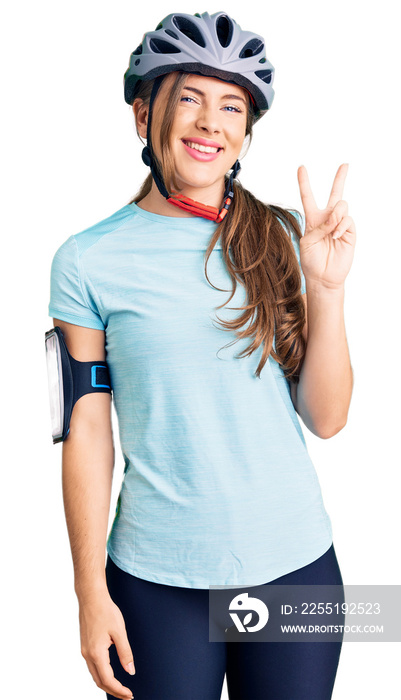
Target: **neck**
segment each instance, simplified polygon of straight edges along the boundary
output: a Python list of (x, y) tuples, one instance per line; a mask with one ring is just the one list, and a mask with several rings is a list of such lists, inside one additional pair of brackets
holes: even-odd
[[(154, 181), (152, 181), (152, 190), (141, 200), (136, 204), (141, 208), (152, 213), (166, 216), (188, 218), (193, 218), (194, 215), (168, 202), (160, 193)], [(224, 181), (221, 183), (215, 183), (211, 186), (207, 188), (202, 188), (184, 187), (180, 193), (204, 204), (217, 207), (221, 207), (224, 193)]]

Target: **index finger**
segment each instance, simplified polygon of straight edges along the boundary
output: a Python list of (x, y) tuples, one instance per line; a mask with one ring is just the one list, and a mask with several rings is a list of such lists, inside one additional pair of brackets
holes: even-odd
[(303, 165), (298, 168), (298, 179), (300, 191), (300, 194), (306, 218), (309, 218), (309, 216), (313, 211), (317, 210), (317, 206), (311, 189), (309, 179), (306, 168)]
[(327, 208), (333, 208), (343, 197), (343, 193), (345, 180), (348, 170), (348, 164), (342, 164), (338, 169), (334, 180), (332, 189), (328, 201)]

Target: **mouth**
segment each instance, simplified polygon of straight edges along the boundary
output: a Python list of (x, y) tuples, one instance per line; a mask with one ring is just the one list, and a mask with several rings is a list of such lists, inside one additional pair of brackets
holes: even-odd
[(191, 156), (197, 160), (208, 161), (213, 160), (219, 156), (217, 155), (225, 149), (217, 145), (206, 145), (197, 141), (193, 141), (189, 139), (182, 139), (182, 142), (186, 150)]
[(210, 146), (193, 141), (190, 140), (182, 139), (183, 143), (189, 147), (202, 153), (218, 153), (223, 147), (217, 146)]

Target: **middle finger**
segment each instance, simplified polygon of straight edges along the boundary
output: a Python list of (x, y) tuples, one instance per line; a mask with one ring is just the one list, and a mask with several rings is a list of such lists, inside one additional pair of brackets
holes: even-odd
[(348, 164), (342, 164), (338, 169), (335, 177), (330, 195), (328, 201), (327, 208), (332, 208), (342, 199), (345, 181), (346, 176), (348, 171)]

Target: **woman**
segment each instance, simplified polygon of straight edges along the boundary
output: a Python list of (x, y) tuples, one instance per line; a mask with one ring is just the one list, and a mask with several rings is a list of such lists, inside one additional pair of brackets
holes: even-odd
[(230, 700), (326, 700), (331, 698), (342, 642), (224, 642), (226, 618), (214, 621), (224, 641), (209, 641), (209, 586), (341, 585), (342, 580), (316, 472), (308, 454), (297, 412), (310, 430), (322, 438), (329, 438), (345, 426), (352, 392), (352, 376), (343, 317), (344, 282), (352, 263), (356, 229), (342, 195), (347, 166), (339, 167), (326, 209), (317, 209), (304, 166), (298, 174), (306, 231), (302, 237), (300, 212), (262, 203), (236, 181), (241, 151), (254, 123), (272, 106), (274, 69), (266, 58), (263, 38), (242, 30), (226, 13), (187, 15), (179, 13), (167, 16), (133, 53), (125, 77), (125, 100), (132, 105), (138, 135), (148, 141), (142, 157), (152, 170), (135, 199), (108, 218), (67, 239), (53, 259), (49, 313), (62, 330), (71, 355), (81, 361), (108, 361), (125, 467), (113, 525), (107, 541), (107, 564), (104, 559), (114, 457), (109, 395), (100, 393), (83, 396), (76, 404), (63, 448), (63, 489), (79, 605), (81, 650), (96, 684), (111, 698), (219, 700), (225, 674)]

